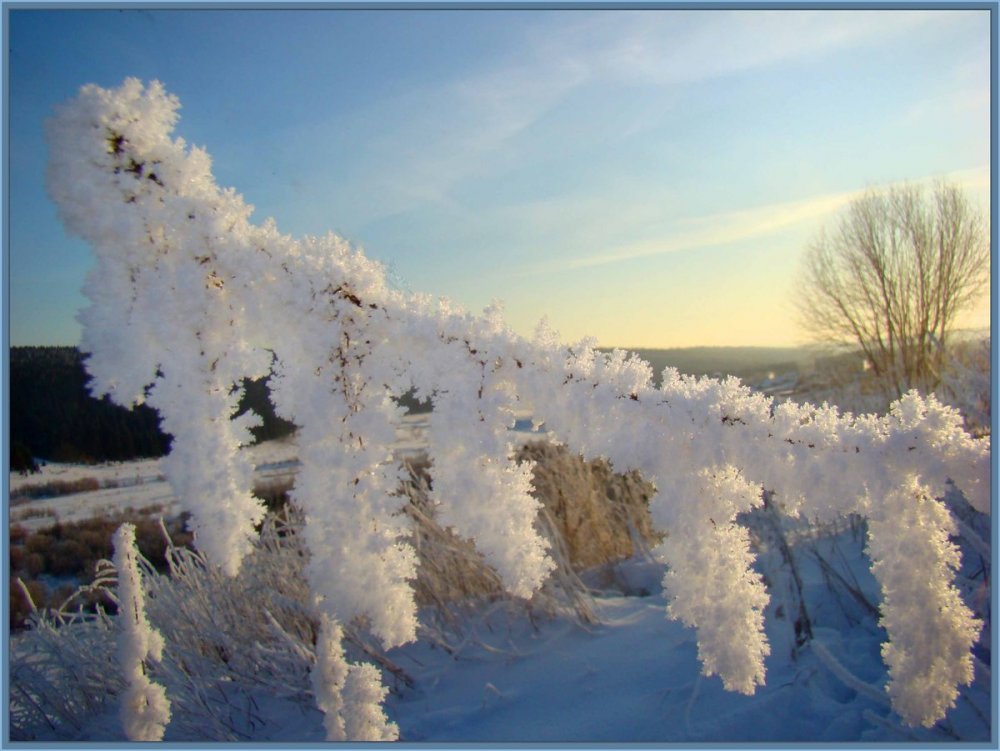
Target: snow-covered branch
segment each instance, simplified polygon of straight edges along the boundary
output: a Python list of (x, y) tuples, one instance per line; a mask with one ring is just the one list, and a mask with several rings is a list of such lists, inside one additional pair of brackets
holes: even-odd
[[(435, 402), (430, 432), (434, 503), (443, 522), (473, 541), (513, 595), (530, 597), (553, 567), (535, 524), (538, 504), (530, 495), (530, 467), (514, 462), (506, 434), (516, 408), (530, 407), (559, 439), (588, 458), (607, 457), (619, 472), (637, 468), (658, 487), (650, 506), (654, 520), (668, 535), (659, 552), (670, 568), (665, 580), (672, 615), (697, 629), (704, 672), (720, 675), (727, 687), (748, 693), (764, 681), (764, 659), (769, 650), (761, 617), (768, 598), (737, 515), (759, 504), (766, 487), (787, 511), (825, 519), (858, 512), (873, 519), (871, 549), (886, 600), (884, 621), (893, 646), (886, 648), (894, 704), (910, 722), (942, 717), (957, 684), (969, 682), (969, 651), (979, 627), (951, 585), (955, 560), (947, 548), (948, 514), (937, 500), (950, 478), (981, 511), (989, 511), (989, 443), (966, 435), (957, 412), (913, 393), (899, 401), (887, 417), (841, 415), (833, 408), (774, 403), (733, 380), (693, 379), (668, 370), (657, 389), (648, 364), (619, 352), (605, 357), (586, 341), (567, 347), (542, 327), (532, 341), (511, 333), (496, 307), (474, 317), (440, 301), (391, 289), (381, 266), (333, 235), (299, 240), (280, 234), (272, 221), (254, 225), (242, 197), (215, 184), (207, 154), (171, 136), (179, 103), (159, 86), (130, 79), (115, 91), (88, 86), (49, 123), (49, 187), (68, 229), (90, 242), (99, 260), (84, 289), (92, 304), (80, 316), (94, 389), (125, 405), (146, 399), (157, 408), (175, 443), (165, 473), (192, 516), (198, 546), (231, 575), (238, 571), (262, 511), (249, 492), (249, 472), (237, 449), (247, 438), (246, 426), (230, 420), (242, 380), (274, 369), (273, 394), (278, 413), (300, 426), (301, 469), (293, 496), (305, 513), (310, 583), (318, 613), (336, 623), (364, 615), (387, 647), (414, 639), (416, 620), (411, 584), (415, 565), (388, 447), (400, 413), (393, 399), (412, 389)], [(935, 639), (917, 627), (917, 610), (948, 613), (929, 625)], [(917, 593), (905, 577), (922, 576)]]

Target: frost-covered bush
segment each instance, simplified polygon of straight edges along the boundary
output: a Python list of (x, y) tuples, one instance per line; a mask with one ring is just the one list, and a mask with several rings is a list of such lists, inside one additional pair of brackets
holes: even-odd
[[(982, 512), (989, 509), (989, 445), (964, 432), (959, 414), (931, 398), (909, 393), (884, 416), (854, 416), (829, 408), (775, 403), (732, 380), (693, 379), (668, 369), (657, 389), (648, 365), (619, 351), (605, 357), (586, 341), (567, 347), (542, 326), (530, 342), (510, 332), (497, 306), (475, 317), (441, 301), (392, 289), (381, 266), (333, 235), (299, 240), (280, 234), (272, 220), (255, 226), (240, 195), (215, 185), (207, 153), (171, 136), (180, 103), (160, 86), (129, 79), (116, 91), (87, 86), (49, 122), (49, 187), (67, 227), (90, 243), (98, 260), (84, 287), (91, 304), (80, 316), (94, 391), (124, 405), (145, 401), (156, 407), (175, 442), (164, 471), (191, 518), (197, 545), (227, 576), (237, 575), (250, 550), (263, 509), (250, 494), (250, 467), (237, 450), (248, 438), (248, 419), (232, 420), (243, 378), (259, 378), (273, 366), (272, 391), (278, 415), (299, 425), (301, 470), (292, 496), (303, 512), (310, 607), (336, 637), (336, 626), (362, 617), (386, 647), (414, 639), (417, 622), (412, 587), (415, 561), (389, 448), (400, 411), (393, 398), (409, 392), (434, 401), (429, 440), (435, 513), (454, 533), (472, 540), (510, 594), (530, 597), (555, 567), (536, 525), (538, 503), (530, 494), (530, 464), (515, 461), (507, 434), (515, 409), (530, 406), (557, 438), (587, 458), (605, 457), (617, 471), (639, 470), (657, 489), (649, 504), (655, 525), (670, 530), (657, 552), (670, 566), (665, 581), (671, 615), (696, 628), (703, 671), (748, 694), (765, 680), (763, 610), (768, 598), (738, 515), (760, 505), (763, 487), (788, 511), (824, 520), (851, 513), (869, 516), (875, 573), (883, 587), (893, 705), (909, 723), (934, 723), (971, 676), (970, 646), (980, 625), (955, 595), (948, 517), (938, 500), (950, 478)], [(333, 682), (323, 706), (341, 712), (351, 697), (368, 707), (378, 693), (367, 678), (336, 695), (341, 670), (320, 666), (317, 679)], [(379, 724), (343, 717), (347, 738)], [(336, 718), (327, 727), (338, 738)]]
[[(394, 728), (381, 707), (380, 667), (399, 685), (412, 686), (412, 677), (369, 638), (362, 621), (341, 626), (315, 613), (304, 572), (307, 556), (302, 540), (302, 514), (291, 507), (266, 516), (238, 577), (231, 577), (196, 550), (167, 544), (165, 570), (158, 570), (140, 553), (132, 558), (141, 584), (146, 623), (164, 638), (159, 661), (147, 664), (149, 679), (164, 688), (172, 716), (162, 739), (171, 742), (288, 740), (287, 721), (283, 716), (304, 717), (302, 728), (325, 727), (336, 737), (387, 736)], [(58, 609), (39, 608), (29, 619), (29, 628), (16, 636), (11, 655), (11, 739), (21, 741), (114, 741), (127, 739), (119, 712), (128, 688), (118, 649), (123, 620), (104, 611), (120, 603), (116, 565), (104, 560), (97, 565), (97, 578)], [(502, 596), (498, 577), (487, 578), (482, 558), (431, 519), (424, 490), (407, 483), (407, 513), (416, 512), (413, 531), (420, 562), (417, 596), (423, 610), (420, 637), (451, 652), (475, 640), (458, 617), (472, 605)], [(561, 559), (559, 577), (525, 604), (502, 601), (490, 605), (515, 614), (528, 608), (533, 617), (574, 613), (581, 621), (588, 618), (583, 586)], [(87, 604), (95, 602), (104, 607), (95, 613)], [(454, 602), (455, 597), (480, 598), (474, 601)], [(165, 523), (158, 532), (169, 541)]]
[(953, 342), (949, 347), (944, 370), (938, 392), (942, 401), (959, 409), (964, 416), (968, 429), (975, 435), (986, 435), (990, 433), (992, 392), (991, 375), (991, 338), (985, 337), (977, 339), (969, 339)]
[[(161, 635), (160, 661), (148, 666), (150, 679), (163, 688), (170, 703), (170, 721), (164, 728), (163, 741), (229, 741), (270, 740), (274, 722), (261, 711), (270, 703), (310, 713), (315, 705), (309, 682), (317, 623), (309, 609), (309, 594), (303, 576), (303, 550), (296, 533), (297, 524), (280, 515), (266, 518), (238, 577), (231, 577), (196, 551), (171, 545), (167, 550), (168, 572), (158, 573), (145, 558), (133, 551), (130, 565), (140, 586), (147, 626)], [(122, 617), (117, 567), (105, 561), (87, 592), (119, 607), (118, 616), (72, 611), (72, 602), (61, 610), (36, 613), (30, 630), (19, 636), (12, 649), (11, 739), (26, 741), (111, 741), (128, 739), (127, 728), (119, 723), (119, 710), (130, 690), (116, 646), (130, 619)]]

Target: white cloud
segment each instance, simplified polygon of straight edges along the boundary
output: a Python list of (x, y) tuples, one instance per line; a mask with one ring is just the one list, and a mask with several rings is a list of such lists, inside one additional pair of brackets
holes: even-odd
[(919, 27), (942, 22), (942, 14), (916, 11), (702, 10), (666, 10), (585, 13), (578, 22), (552, 30), (548, 37), (535, 36), (540, 57), (588, 72), (590, 78), (642, 84), (679, 84), (696, 82), (783, 62), (788, 63), (843, 48), (910, 33)]

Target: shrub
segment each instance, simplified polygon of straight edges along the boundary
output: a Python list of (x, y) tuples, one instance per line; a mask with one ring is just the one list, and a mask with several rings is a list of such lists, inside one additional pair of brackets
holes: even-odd
[(23, 545), (26, 539), (28, 533), (26, 528), (22, 525), (18, 524), (12, 524), (9, 530), (9, 534), (8, 538), (10, 545), (14, 546), (19, 545)]
[(80, 540), (71, 538), (58, 540), (48, 551), (46, 563), (48, 571), (55, 576), (80, 575), (86, 571), (87, 563), (91, 552)]
[(28, 448), (20, 441), (14, 440), (11, 445), (10, 464), (10, 469), (23, 475), (30, 473), (34, 474), (40, 471), (39, 467)]
[(25, 566), (25, 561), (26, 555), (23, 546), (19, 545), (10, 545), (9, 552), (10, 572), (18, 572), (23, 570)]
[(37, 552), (33, 552), (26, 555), (24, 559), (25, 568), (31, 577), (35, 577), (45, 572), (47, 568), (46, 563), (46, 557), (42, 554)]
[[(21, 627), (27, 618), (36, 608), (45, 606), (49, 599), (48, 587), (42, 582), (35, 580), (27, 581), (22, 588), (17, 577), (11, 577), (9, 588), (9, 607), (10, 611), (9, 622), (12, 629)], [(27, 588), (27, 595), (24, 593)]]
[[(184, 515), (166, 521), (162, 527), (159, 519), (122, 515), (109, 518), (96, 518), (75, 522), (61, 522), (36, 532), (30, 532), (20, 525), (12, 526), (9, 557), (12, 575), (21, 577), (30, 584), (43, 575), (75, 578), (79, 582), (89, 581), (96, 575), (99, 561), (110, 559), (112, 552), (111, 538), (118, 526), (131, 517), (134, 521), (139, 552), (159, 571), (167, 570), (166, 550), (167, 546), (163, 531), (165, 527), (177, 545), (189, 545), (193, 536), (184, 528), (186, 520)], [(72, 589), (50, 593), (44, 588), (44, 597), (35, 601), (39, 609), (56, 607), (72, 593)], [(11, 620), (12, 627), (20, 628), (24, 625), (23, 612)], [(82, 602), (88, 607), (93, 605), (93, 598), (83, 598)]]
[(22, 499), (39, 499), (63, 496), (77, 493), (92, 492), (100, 489), (100, 483), (95, 477), (85, 477), (74, 480), (55, 480), (40, 484), (26, 485), (20, 487), (11, 493), (11, 500)]
[(56, 527), (51, 527), (46, 531), (40, 531), (30, 535), (25, 542), (25, 547), (28, 553), (36, 553), (43, 556), (47, 556), (55, 542), (55, 535), (51, 533)]

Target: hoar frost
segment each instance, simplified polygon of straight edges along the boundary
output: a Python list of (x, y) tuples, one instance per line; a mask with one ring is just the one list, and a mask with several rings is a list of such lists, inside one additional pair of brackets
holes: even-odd
[(127, 405), (146, 400), (158, 409), (174, 443), (164, 471), (191, 517), (198, 547), (230, 574), (237, 574), (263, 510), (250, 493), (250, 472), (238, 449), (248, 440), (247, 423), (231, 421), (242, 379), (272, 372), (275, 410), (300, 427), (301, 467), (293, 494), (305, 517), (309, 584), (323, 625), (314, 681), (330, 737), (373, 738), (392, 733), (375, 710), (384, 691), (373, 666), (343, 670), (337, 625), (364, 616), (386, 647), (415, 638), (416, 614), (411, 583), (415, 565), (389, 445), (400, 412), (393, 399), (411, 390), (434, 401), (429, 440), (434, 502), (442, 522), (473, 541), (513, 595), (529, 597), (552, 569), (546, 542), (534, 526), (539, 504), (530, 495), (530, 467), (514, 462), (506, 435), (514, 409), (529, 405), (556, 437), (589, 459), (603, 456), (619, 471), (638, 469), (659, 489), (650, 502), (653, 519), (668, 534), (658, 553), (668, 565), (669, 614), (695, 628), (704, 672), (719, 675), (727, 688), (748, 693), (764, 681), (764, 659), (769, 651), (761, 617), (768, 599), (738, 514), (759, 504), (765, 487), (787, 511), (823, 520), (855, 512), (871, 518), (869, 546), (881, 588), (893, 707), (910, 723), (935, 722), (953, 704), (957, 686), (972, 680), (969, 652), (980, 627), (951, 584), (957, 553), (948, 541), (949, 514), (937, 499), (951, 479), (980, 511), (989, 513), (989, 443), (965, 434), (957, 412), (911, 392), (886, 417), (841, 415), (835, 408), (776, 404), (735, 381), (689, 378), (669, 369), (656, 390), (648, 364), (619, 352), (604, 356), (587, 340), (566, 348), (544, 325), (531, 342), (511, 333), (497, 307), (475, 317), (439, 301), (390, 289), (381, 266), (333, 235), (298, 240), (281, 234), (272, 221), (250, 224), (250, 205), (214, 183), (207, 154), (171, 137), (180, 103), (160, 86), (130, 79), (114, 91), (88, 85), (47, 124), (51, 155), (47, 183), (68, 229), (91, 243), (98, 261), (84, 288), (91, 305), (80, 315), (93, 392)]
[(170, 716), (170, 704), (163, 687), (149, 679), (147, 675), (147, 662), (161, 660), (164, 641), (161, 634), (151, 626), (146, 616), (145, 601), (137, 558), (134, 525), (127, 523), (120, 526), (113, 538), (114, 562), (118, 577), (117, 595), (119, 612), (118, 621), (119, 638), (118, 655), (126, 682), (126, 687), (121, 697), (120, 713), (126, 737), (131, 741), (161, 741)]
[(367, 664), (350, 664), (345, 661), (342, 644), (343, 633), (339, 624), (323, 615), (317, 640), (315, 665), (311, 676), (317, 704), (324, 713), (324, 723), (327, 741), (389, 741), (398, 739), (398, 727), (386, 719), (381, 704), (388, 690), (383, 687), (377, 668)]

